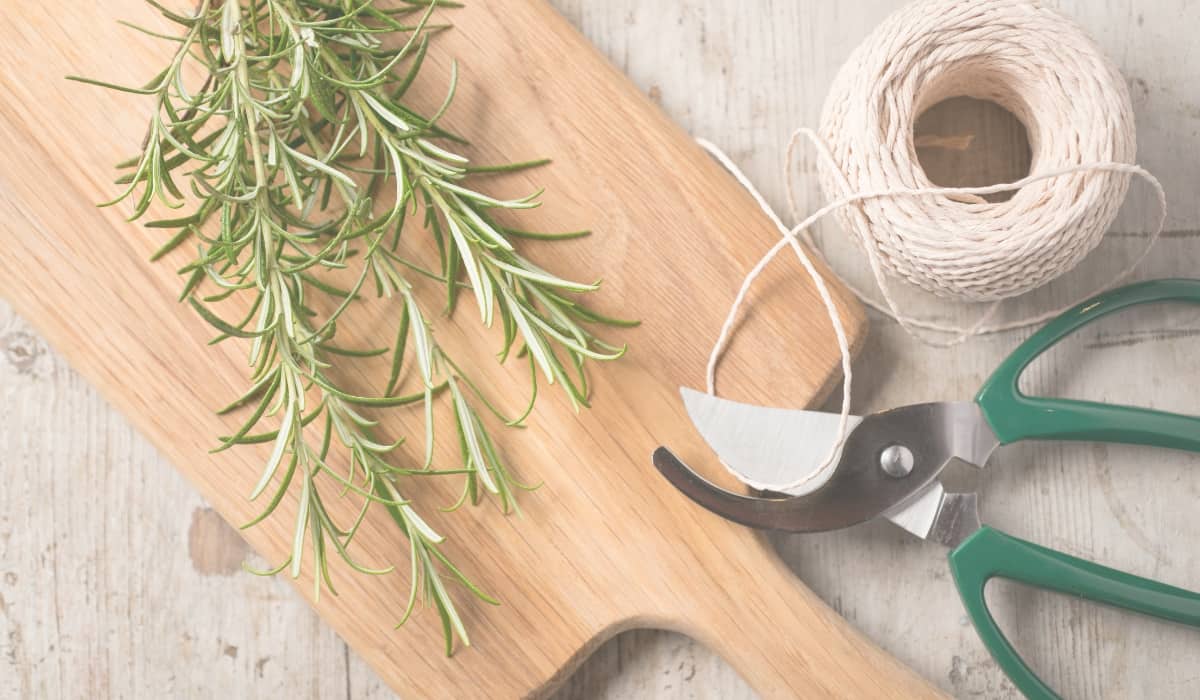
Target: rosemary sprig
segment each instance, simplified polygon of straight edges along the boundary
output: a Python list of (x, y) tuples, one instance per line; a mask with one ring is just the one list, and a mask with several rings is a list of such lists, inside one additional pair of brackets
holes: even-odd
[[(221, 439), (216, 451), (253, 443), (274, 445), (250, 498), (270, 497), (249, 527), (272, 515), (289, 492), (299, 497), (291, 555), (266, 575), (287, 569), (297, 578), (311, 552), (316, 596), (323, 586), (336, 594), (327, 561), (331, 549), (359, 573), (382, 574), (392, 569), (361, 564), (349, 550), (369, 510), (383, 506), (410, 544), (410, 594), (399, 623), (406, 621), (420, 598), (432, 601), (442, 620), (448, 652), (469, 638), (443, 578), (459, 582), (483, 601), (497, 602), (472, 584), (438, 547), (444, 541), (402, 493), (406, 478), (461, 477), (463, 504), (493, 493), (506, 513), (515, 508), (515, 481), (482, 417), (481, 408), (511, 427), (523, 424), (537, 397), (537, 374), (563, 387), (576, 407), (587, 405), (586, 359), (613, 360), (625, 351), (594, 336), (591, 325), (632, 325), (598, 315), (573, 297), (599, 286), (570, 281), (536, 266), (515, 249), (514, 238), (566, 239), (587, 233), (542, 234), (521, 231), (498, 224), (494, 212), (537, 207), (537, 194), (513, 201), (493, 198), (465, 183), (472, 173), (507, 172), (545, 164), (541, 161), (479, 167), (451, 149), (463, 140), (438, 125), (455, 95), (457, 67), (440, 109), (425, 116), (404, 101), (425, 59), (433, 34), (449, 26), (431, 21), (442, 0), (403, 0), (394, 8), (379, 8), (370, 0), (201, 0), (193, 15), (181, 14), (147, 1), (182, 30), (178, 36), (140, 29), (176, 45), (169, 64), (142, 88), (130, 88), (79, 77), (71, 79), (147, 96), (156, 103), (140, 154), (121, 164), (124, 189), (113, 202), (132, 202), (132, 220), (144, 218), (155, 201), (190, 213), (145, 224), (170, 233), (154, 260), (188, 243), (197, 252), (179, 271), (187, 277), (181, 295), (217, 332), (213, 343), (236, 337), (249, 344), (250, 387), (220, 412), (245, 412), (241, 428)], [(462, 290), (470, 290), (483, 323), (504, 330), (498, 360), (523, 355), (531, 375), (531, 398), (523, 415), (507, 418), (437, 340), (428, 314), (413, 292), (413, 274), (445, 286), (447, 316), (454, 311)], [(378, 297), (392, 297), (398, 320), (393, 347), (362, 350), (339, 346), (334, 339), (346, 311), (363, 298), (369, 281)], [(423, 464), (401, 466), (395, 451), (402, 441), (379, 441), (375, 422), (360, 410), (422, 406), (425, 424)], [(384, 353), (392, 357), (388, 380), (376, 396), (357, 395), (339, 385), (334, 365)], [(440, 394), (452, 412), (462, 464), (454, 469), (434, 469), (434, 411)], [(438, 255), (438, 270), (428, 270), (402, 253), (401, 235), (417, 226), (427, 232)], [(326, 507), (331, 495), (361, 500), (354, 522), (339, 525)], [(242, 303), (234, 320), (214, 306)], [(345, 289), (327, 277), (332, 271), (354, 281)], [(400, 392), (409, 377), (412, 391)]]

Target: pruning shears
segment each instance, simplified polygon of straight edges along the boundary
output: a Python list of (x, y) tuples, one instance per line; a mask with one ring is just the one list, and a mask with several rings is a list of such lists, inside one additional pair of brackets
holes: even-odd
[[(685, 465), (668, 449), (660, 446), (652, 456), (657, 469), (677, 488), (696, 503), (725, 518), (754, 528), (803, 533), (845, 528), (882, 516), (917, 536), (949, 547), (949, 565), (964, 606), (985, 646), (1016, 687), (1033, 700), (1059, 697), (1020, 658), (988, 610), (983, 590), (990, 578), (999, 577), (1193, 626), (1200, 626), (1200, 595), (1100, 565), (1011, 536), (980, 522), (976, 493), (948, 493), (938, 477), (956, 459), (982, 469), (998, 446), (1029, 439), (1097, 441), (1157, 446), (1200, 452), (1200, 417), (1097, 402), (1023, 395), (1018, 386), (1019, 376), (1037, 356), (1075, 330), (1106, 315), (1140, 304), (1171, 301), (1200, 302), (1200, 280), (1164, 279), (1130, 285), (1097, 296), (1061, 314), (1020, 345), (994, 372), (972, 401), (913, 404), (853, 419), (835, 466), (822, 483), (802, 494), (741, 495), (716, 486)], [(830, 449), (839, 416), (819, 411), (778, 409), (739, 403), (684, 389), (684, 401), (699, 432), (727, 466), (753, 481), (776, 484), (785, 469), (813, 469)]]

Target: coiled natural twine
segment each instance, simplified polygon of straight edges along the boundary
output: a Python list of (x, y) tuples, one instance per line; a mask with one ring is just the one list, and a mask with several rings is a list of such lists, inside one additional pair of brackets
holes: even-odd
[[(819, 132), (837, 166), (822, 161), (819, 178), (826, 197), (833, 200), (849, 192), (934, 187), (918, 163), (913, 134), (914, 122), (926, 109), (950, 97), (964, 96), (991, 101), (1008, 110), (1026, 126), (1032, 155), (1031, 172), (1102, 162), (1132, 163), (1136, 155), (1134, 120), (1126, 84), (1115, 67), (1073, 21), (1036, 3), (1019, 0), (976, 2), (936, 0), (912, 3), (891, 15), (854, 51), (835, 78), (825, 102)], [(877, 252), (884, 270), (941, 297), (974, 301), (1003, 299), (1027, 292), (1068, 271), (1098, 245), (1123, 202), (1129, 175), (1113, 172), (1079, 171), (1025, 185), (1007, 201), (991, 203), (978, 198), (947, 195), (871, 199), (835, 212), (841, 227)]]
[[(800, 240), (820, 256), (808, 228), (831, 212), (861, 246), (883, 299), (879, 300), (843, 281), (863, 302), (898, 321), (910, 333), (929, 345), (949, 346), (976, 335), (1040, 323), (1062, 312), (1066, 307), (1019, 320), (987, 325), (1002, 300), (1034, 289), (1069, 271), (1097, 246), (1120, 209), (1132, 174), (1142, 178), (1153, 187), (1160, 213), (1142, 252), (1097, 292), (1126, 278), (1146, 256), (1161, 232), (1166, 214), (1165, 194), (1157, 178), (1133, 163), (1136, 151), (1133, 115), (1127, 88), (1117, 69), (1075, 23), (1032, 0), (918, 0), (893, 13), (856, 49), (836, 77), (825, 102), (819, 132), (800, 127), (790, 138), (783, 162), (793, 226), (787, 228), (744, 174), (714, 144), (699, 142), (747, 188), (783, 236), (748, 273), (734, 301), (711, 354), (707, 370), (707, 392), (715, 394), (715, 372), (752, 282), (778, 253), (790, 246), (814, 283), (831, 320), (842, 357), (844, 380), (840, 426), (830, 453), (821, 465), (797, 465), (796, 479), (784, 484), (759, 484), (734, 471), (735, 476), (758, 489), (803, 493), (817, 488), (830, 473), (847, 431), (852, 375), (847, 337), (827, 286)], [(962, 96), (991, 101), (1012, 112), (1026, 127), (1032, 158), (1030, 175), (1015, 182), (981, 187), (938, 187), (930, 181), (917, 161), (913, 125), (924, 110), (948, 98)], [(943, 298), (991, 303), (972, 325), (960, 326), (911, 317), (899, 309), (889, 287), (897, 277)], [(819, 179), (827, 204), (801, 219), (793, 195), (791, 162), (802, 137), (818, 151)], [(987, 202), (981, 194), (1015, 192), (1006, 202)], [(949, 340), (934, 340), (925, 331), (953, 335)]]

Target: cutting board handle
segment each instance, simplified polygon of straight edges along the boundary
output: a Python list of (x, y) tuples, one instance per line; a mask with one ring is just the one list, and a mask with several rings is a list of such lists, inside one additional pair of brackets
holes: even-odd
[[(807, 588), (780, 558), (771, 543), (763, 536), (754, 536), (737, 563), (753, 567), (752, 573), (727, 569), (704, 571), (712, 598), (685, 605), (662, 624), (697, 639), (727, 660), (764, 698), (943, 698), (939, 690), (871, 642)], [(689, 584), (689, 590), (703, 589), (697, 575)], [(747, 581), (757, 581), (753, 589), (746, 589)]]

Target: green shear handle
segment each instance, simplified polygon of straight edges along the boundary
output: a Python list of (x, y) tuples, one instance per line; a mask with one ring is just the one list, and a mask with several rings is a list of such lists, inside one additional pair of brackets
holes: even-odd
[(1028, 439), (1079, 440), (1142, 444), (1200, 452), (1200, 418), (1147, 409), (1080, 400), (1026, 396), (1019, 391), (1018, 382), (1020, 375), (1037, 356), (1075, 330), (1106, 315), (1140, 304), (1169, 301), (1200, 302), (1200, 279), (1162, 279), (1129, 285), (1095, 297), (1076, 306), (1049, 323), (1019, 346), (996, 370), (979, 391), (975, 399), (1002, 444)]
[(949, 562), (959, 593), (981, 639), (999, 665), (1020, 691), (1032, 700), (1050, 700), (1058, 697), (1021, 659), (1000, 630), (986, 605), (984, 590), (987, 581), (994, 577), (1002, 577), (1049, 590), (1076, 596), (1187, 625), (1200, 626), (1200, 595), (1164, 584), (1118, 571), (1010, 536), (987, 526), (982, 526), (949, 554)]
[[(1169, 301), (1200, 302), (1200, 280), (1166, 279), (1129, 285), (1090, 299), (1056, 318), (1018, 347), (984, 384), (975, 399), (1002, 444), (1028, 439), (1088, 440), (1151, 445), (1200, 452), (1200, 417), (1088, 401), (1026, 396), (1018, 390), (1019, 376), (1037, 356), (1075, 330), (1106, 315), (1140, 304)], [(988, 650), (1016, 686), (1032, 700), (1046, 700), (1059, 697), (1024, 664), (997, 626), (985, 603), (984, 588), (989, 578), (1000, 577), (1193, 626), (1200, 626), (1200, 595), (1109, 568), (1015, 538), (984, 525), (949, 553), (950, 568), (965, 606)]]

